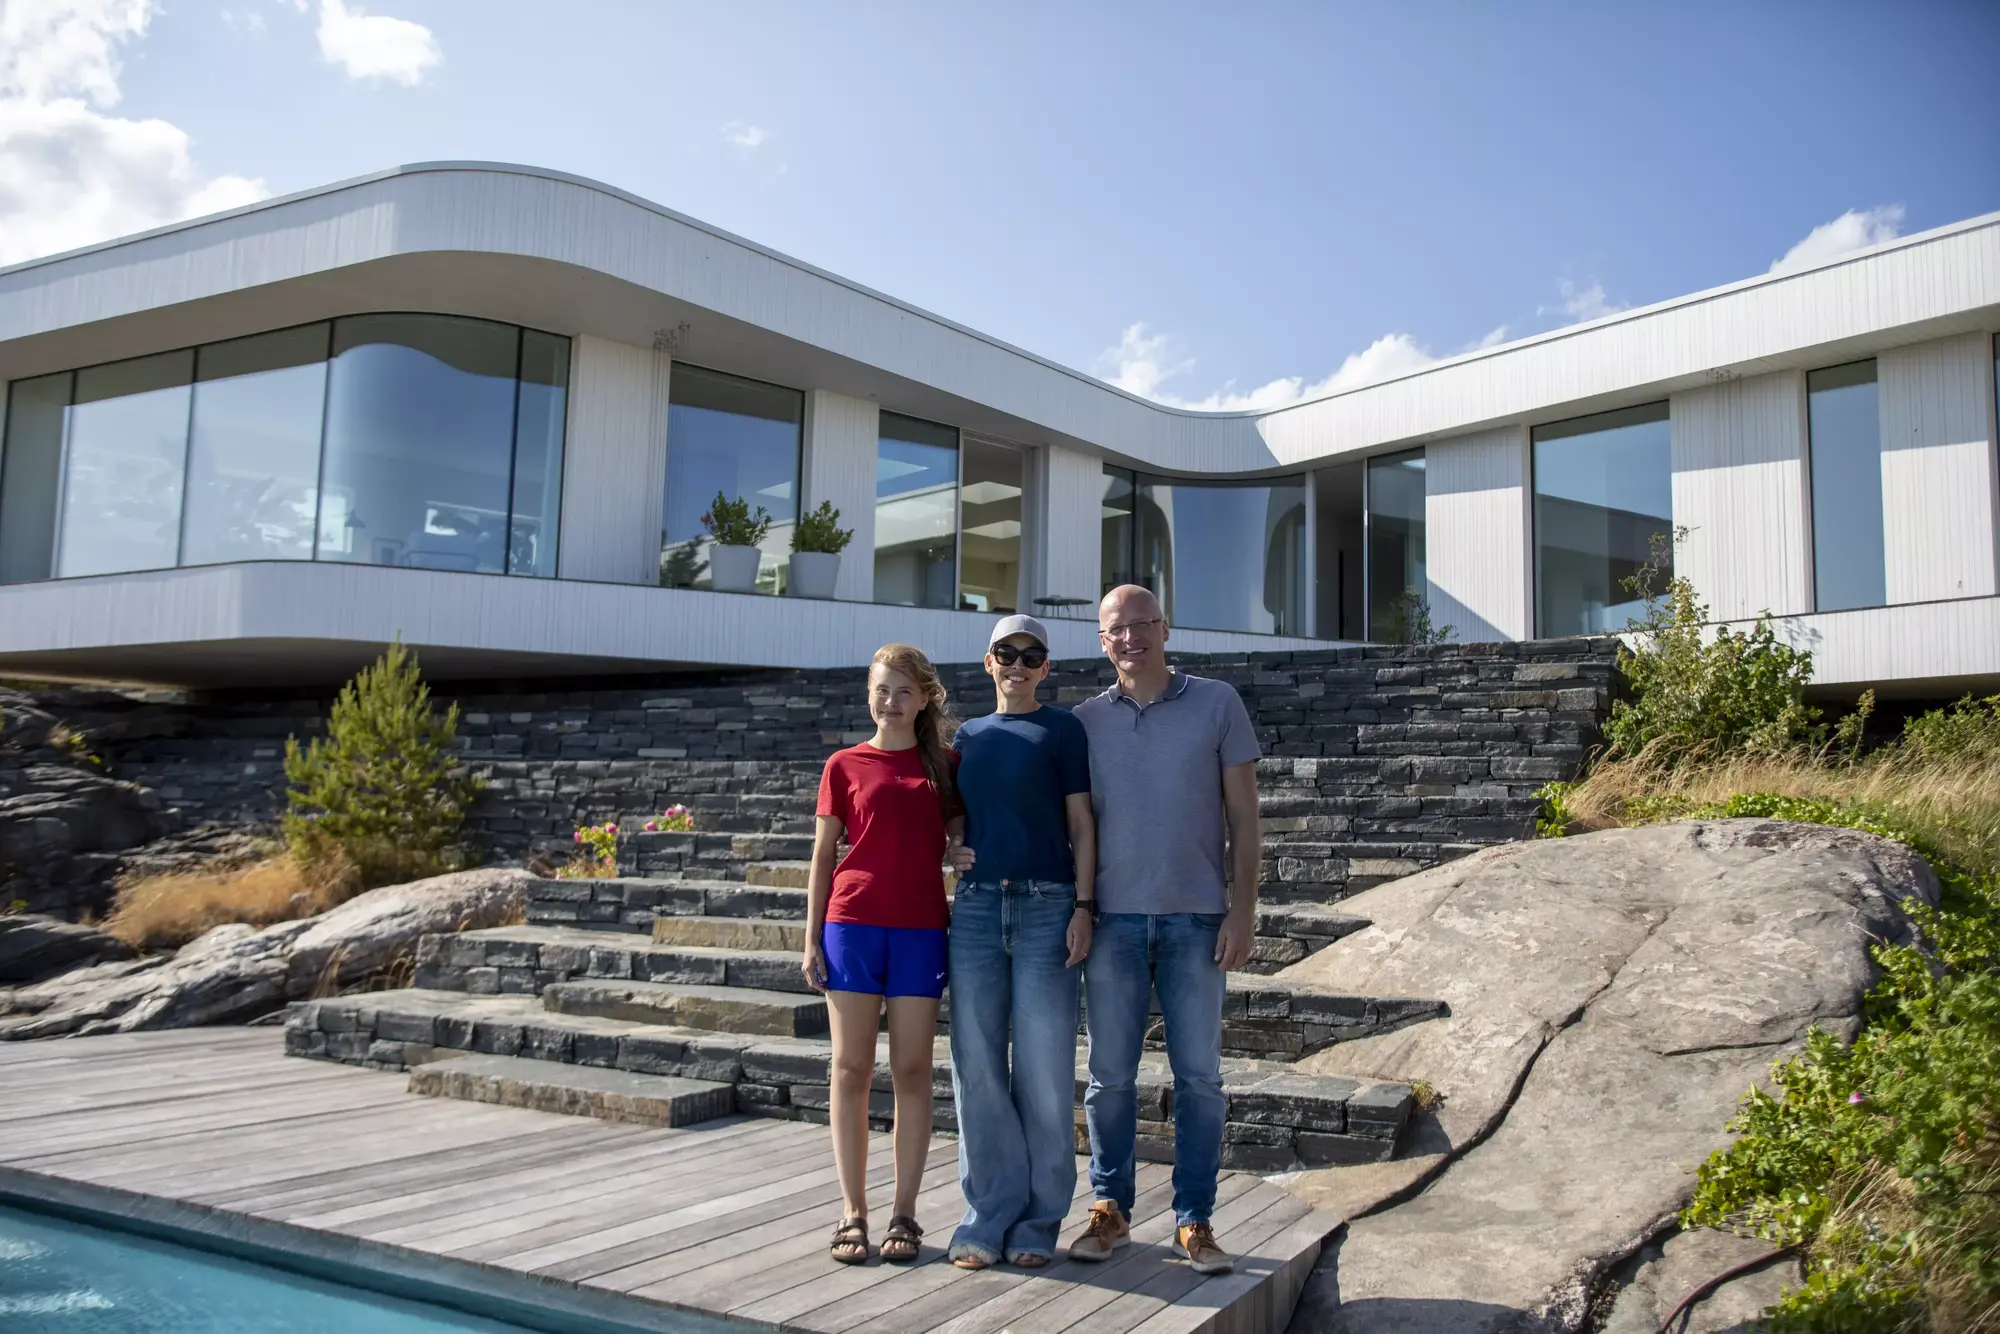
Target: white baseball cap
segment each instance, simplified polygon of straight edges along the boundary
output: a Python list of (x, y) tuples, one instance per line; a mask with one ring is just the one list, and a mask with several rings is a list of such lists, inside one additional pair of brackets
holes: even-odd
[(1011, 614), (998, 619), (989, 638), (989, 647), (1012, 635), (1023, 634), (1031, 636), (1045, 649), (1049, 647), (1047, 631), (1040, 620), (1030, 615), (1022, 614)]

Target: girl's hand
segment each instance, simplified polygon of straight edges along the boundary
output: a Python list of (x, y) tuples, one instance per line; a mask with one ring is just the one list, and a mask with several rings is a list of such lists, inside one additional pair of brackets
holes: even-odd
[(971, 847), (963, 843), (952, 843), (947, 850), (947, 863), (950, 868), (962, 876), (973, 868), (976, 861), (976, 855)]
[(1093, 919), (1091, 913), (1080, 907), (1072, 913), (1066, 934), (1066, 942), (1068, 953), (1065, 966), (1072, 968), (1083, 962), (1089, 951), (1093, 934)]
[(802, 963), (802, 971), (805, 982), (815, 992), (825, 992), (827, 988), (827, 975), (825, 959), (821, 943), (817, 938), (810, 939), (805, 947)]

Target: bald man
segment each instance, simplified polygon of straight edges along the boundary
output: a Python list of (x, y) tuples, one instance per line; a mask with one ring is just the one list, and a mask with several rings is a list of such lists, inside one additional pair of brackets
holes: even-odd
[(1225, 974), (1247, 961), (1253, 943), (1260, 840), (1255, 775), (1259, 749), (1249, 714), (1233, 686), (1175, 670), (1165, 661), (1170, 629), (1162, 605), (1145, 587), (1115, 587), (1099, 604), (1100, 643), (1117, 670), (1117, 684), (1073, 710), (1089, 738), (1092, 801), (1097, 823), (1097, 926), (1084, 971), (1090, 1078), (1086, 1101), (1095, 1202), (1087, 1231), (1068, 1251), (1072, 1259), (1102, 1262), (1127, 1243), (1135, 1191), (1136, 1079), (1153, 993), (1157, 991), (1174, 1081), (1176, 1249), (1202, 1274), (1227, 1273), (1234, 1265), (1211, 1231), (1225, 1117), (1220, 1068)]

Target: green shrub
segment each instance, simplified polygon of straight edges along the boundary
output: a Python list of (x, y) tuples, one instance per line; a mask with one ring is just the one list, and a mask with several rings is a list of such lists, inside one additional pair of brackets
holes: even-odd
[(441, 718), (433, 709), (415, 657), (399, 642), (342, 688), (332, 708), (326, 736), (301, 749), (295, 737), (288, 739), (285, 760), (289, 806), (282, 825), (289, 850), (307, 866), (343, 858), (365, 887), (393, 883), (458, 868), (464, 862), (461, 840), (466, 814), (479, 789), (479, 781), (463, 772), (454, 756), (458, 708), (453, 704)]
[(1578, 785), (1574, 782), (1552, 781), (1545, 784), (1534, 793), (1540, 804), (1536, 820), (1536, 838), (1558, 838), (1566, 835), (1573, 816), (1568, 804), (1568, 798)]
[[(1771, 1311), (1773, 1331), (1845, 1332), (1989, 1328), (2000, 1307), (2000, 880), (1932, 859), (1944, 891), (1939, 908), (1911, 906), (1923, 945), (1878, 945), (1879, 981), (1866, 998), (1866, 1024), (1851, 1046), (1818, 1029), (1809, 1034), (1802, 1052), (1773, 1068), (1777, 1095), (1751, 1089), (1730, 1127), (1740, 1138), (1704, 1163), (1684, 1225), (1729, 1228), (1808, 1250), (1808, 1281)], [(1686, 814), (1705, 817), (1756, 816), (1838, 825), (1897, 838), (1928, 854), (1924, 842), (1882, 813), (1787, 797), (1749, 793)]]
[(2000, 694), (1976, 701), (1969, 695), (1949, 707), (1933, 710), (1907, 721), (1897, 749), (1910, 759), (1929, 762), (1967, 761), (2000, 765)]
[(1423, 590), (1406, 587), (1388, 608), (1385, 643), (1433, 645), (1447, 643), (1456, 632), (1451, 625), (1438, 626), (1434, 624), (1427, 596)]
[(1826, 735), (1817, 710), (1805, 703), (1804, 691), (1812, 675), (1812, 654), (1779, 642), (1766, 616), (1760, 616), (1748, 632), (1708, 626), (1708, 610), (1689, 580), (1679, 576), (1658, 587), (1670, 568), (1671, 542), (1656, 536), (1651, 561), (1624, 584), (1645, 603), (1645, 616), (1630, 627), (1637, 646), (1620, 650), (1619, 665), (1628, 687), (1628, 698), (1615, 701), (1605, 732), (1612, 757), (1646, 756), (1665, 767), (1720, 754), (1776, 755), (1824, 744)]
[(824, 499), (816, 509), (808, 511), (798, 519), (794, 532), (792, 547), (794, 552), (838, 554), (848, 546), (853, 536), (853, 530), (839, 527), (840, 511)]
[(717, 545), (734, 546), (757, 546), (763, 542), (774, 521), (764, 506), (758, 505), (753, 514), (746, 499), (729, 499), (719, 489), (708, 508), (700, 520)]

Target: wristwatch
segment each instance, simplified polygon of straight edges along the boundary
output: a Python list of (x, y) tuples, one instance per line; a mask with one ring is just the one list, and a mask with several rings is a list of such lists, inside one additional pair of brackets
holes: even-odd
[(1077, 899), (1074, 907), (1089, 914), (1094, 925), (1098, 923), (1099, 917), (1096, 898), (1086, 899)]

